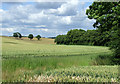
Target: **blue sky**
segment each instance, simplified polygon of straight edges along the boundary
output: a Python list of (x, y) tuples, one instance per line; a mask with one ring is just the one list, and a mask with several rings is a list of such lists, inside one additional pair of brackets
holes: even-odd
[(2, 7), (0, 10), (0, 18), (2, 18), (1, 22), (0, 20), (0, 25), (2, 25), (2, 35), (10, 36), (15, 32), (19, 32), (23, 35), (27, 35), (31, 33), (35, 36), (39, 34), (43, 37), (47, 37), (56, 36), (60, 34), (66, 34), (67, 32), (68, 31), (72, 29), (83, 29), (85, 30), (90, 29), (94, 29), (93, 26), (92, 26), (95, 21), (95, 20), (88, 19), (85, 13), (86, 9), (93, 3), (91, 2), (81, 2), (77, 0), (76, 1), (72, 0), (70, 0), (66, 2), (4, 2), (2, 3)]

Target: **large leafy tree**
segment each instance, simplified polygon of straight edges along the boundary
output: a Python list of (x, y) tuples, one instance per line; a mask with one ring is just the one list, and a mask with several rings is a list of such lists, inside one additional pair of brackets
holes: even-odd
[[(89, 19), (95, 19), (96, 21), (93, 25), (94, 27), (98, 29), (99, 33), (104, 34), (106, 33), (104, 32), (107, 32), (106, 36), (108, 33), (110, 37), (111, 35), (111, 49), (114, 49), (114, 60), (116, 63), (120, 63), (119, 58), (120, 60), (120, 1), (118, 2), (93, 2), (93, 4), (88, 7), (90, 8), (86, 10), (86, 14), (87, 14)], [(107, 39), (107, 36), (103, 37), (105, 38), (106, 37)]]
[(16, 37), (22, 38), (22, 36), (19, 32), (15, 32), (14, 34), (13, 32), (13, 37), (18, 38)]
[(13, 33), (13, 37), (17, 38), (18, 36), (18, 34), (17, 33)]
[(33, 34), (29, 34), (28, 38), (31, 40), (32, 38), (33, 40)]
[(21, 33), (17, 32), (19, 38), (21, 39), (22, 37)]
[(39, 40), (41, 37), (42, 36), (38, 35), (35, 37)]

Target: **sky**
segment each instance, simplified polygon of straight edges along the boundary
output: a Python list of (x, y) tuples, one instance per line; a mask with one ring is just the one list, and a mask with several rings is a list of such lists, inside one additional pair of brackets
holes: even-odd
[(86, 11), (92, 3), (93, 2), (83, 2), (76, 0), (69, 0), (65, 2), (36, 2), (38, 1), (32, 2), (2, 2), (2, 4), (0, 7), (0, 18), (3, 18), (1, 19), (0, 20), (0, 24), (2, 32), (2, 35), (7, 36), (13, 36), (11, 35), (15, 32), (20, 32), (22, 35), (27, 36), (30, 34), (32, 34), (35, 36), (39, 34), (40, 35), (43, 37), (54, 37), (60, 34), (61, 35), (66, 34), (69, 30), (74, 29), (82, 29), (86, 30), (90, 29), (94, 29), (93, 26), (92, 26), (95, 21), (95, 20), (87, 18)]

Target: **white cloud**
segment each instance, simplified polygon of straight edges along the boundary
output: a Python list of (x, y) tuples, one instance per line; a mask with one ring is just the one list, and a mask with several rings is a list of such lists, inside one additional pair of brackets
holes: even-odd
[[(3, 0), (0, 2), (67, 2), (71, 0), (69, 0)], [(80, 3), (81, 2), (93, 2), (95, 0), (86, 0), (82, 1), (84, 0), (79, 0)], [(78, 1), (78, 0), (74, 0), (74, 2)], [(104, 2), (105, 2), (105, 0), (101, 0)], [(111, 0), (108, 0), (109, 3)]]
[(63, 17), (62, 21), (67, 23), (68, 24), (72, 23), (71, 22), (71, 18), (72, 17), (68, 16), (64, 18)]
[(0, 9), (0, 21), (2, 24), (2, 15), (6, 12), (2, 9)]
[(26, 2), (31, 0), (2, 0), (2, 2)]
[(55, 24), (60, 26), (61, 25), (69, 25), (72, 21), (71, 20), (71, 16), (66, 16), (62, 17), (58, 17), (60, 18), (53, 22), (55, 23)]
[(0, 9), (0, 13), (3, 12), (5, 11), (2, 9)]
[(46, 27), (46, 25), (40, 25), (38, 26), (34, 26), (38, 28), (42, 27)]
[(44, 29), (42, 28), (40, 29), (47, 32), (48, 30), (49, 29)]
[(52, 14), (60, 16), (67, 16), (76, 15), (77, 13), (77, 7), (79, 4), (78, 0), (75, 1), (71, 0), (66, 3), (63, 3), (59, 8), (55, 9), (50, 9), (47, 11), (44, 12), (47, 14)]
[(2, 31), (13, 32), (16, 30), (13, 28), (1, 28)]
[(47, 17), (47, 15), (43, 14), (43, 10), (42, 12), (34, 14), (30, 14), (28, 17), (29, 19), (34, 20), (39, 20), (41, 18)]
[[(64, 34), (69, 30), (73, 28), (80, 28), (87, 29), (91, 29), (93, 28), (92, 25), (94, 21), (93, 20), (89, 20), (85, 14), (84, 4), (86, 4), (87, 3), (82, 3), (77, 0), (74, 3), (74, 0), (72, 0), (65, 3), (63, 3), (58, 6), (58, 4), (56, 7), (52, 7), (48, 6), (47, 8), (44, 8), (45, 5), (48, 4), (50, 4), (47, 2), (46, 4), (45, 3), (42, 9), (38, 8), (36, 8), (36, 5), (39, 5), (35, 3), (33, 4), (25, 4), (27, 5), (20, 4), (11, 6), (8, 10), (6, 10), (0, 9), (0, 15), (2, 14), (1, 18), (2, 17), (3, 18), (2, 23), (2, 27), (3, 35), (9, 35), (13, 33), (14, 32), (18, 31), (25, 35), (26, 35), (33, 32), (35, 34), (42, 34), (44, 36), (55, 36), (59, 34)], [(54, 6), (53, 4), (52, 6)], [(9, 5), (8, 6), (9, 8)]]
[(39, 28), (41, 29), (29, 28), (31, 32), (32, 31), (43, 31), (47, 32), (48, 30), (49, 29)]

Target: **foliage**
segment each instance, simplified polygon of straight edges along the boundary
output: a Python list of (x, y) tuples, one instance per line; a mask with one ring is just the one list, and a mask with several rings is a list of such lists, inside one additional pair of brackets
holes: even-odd
[(38, 35), (35, 37), (39, 40), (41, 37), (42, 36)]
[(118, 67), (119, 66), (81, 66), (79, 67), (73, 67), (69, 68), (61, 69), (52, 70), (47, 72), (42, 75), (39, 75), (39, 73), (37, 77), (37, 75), (29, 79), (29, 82), (102, 82), (100, 83), (105, 82), (117, 82), (117, 83), (119, 82)]
[(56, 43), (59, 44), (66, 44), (66, 35), (58, 35), (55, 40)]
[(68, 31), (67, 35), (68, 43), (69, 44), (83, 44), (85, 40), (84, 40), (83, 36), (84, 38), (85, 31), (81, 29), (77, 30), (79, 29), (76, 29)]
[(16, 37), (22, 38), (22, 35), (18, 32), (14, 33), (13, 32), (13, 37), (15, 37), (18, 38)]
[(33, 34), (29, 34), (28, 38), (31, 40), (32, 38), (33, 40)]
[[(103, 34), (107, 32), (108, 32), (111, 37), (111, 49), (114, 49), (114, 54), (113, 61), (117, 61), (114, 63), (119, 64), (120, 62), (119, 60), (120, 56), (120, 21), (119, 23), (120, 19), (120, 1), (118, 2), (95, 2), (91, 5), (90, 5), (88, 10), (87, 8), (86, 14), (87, 14), (89, 19), (94, 19), (97, 21), (92, 25), (97, 28), (100, 33)], [(112, 31), (112, 35), (111, 33)], [(107, 35), (106, 33), (105, 35)]]
[(22, 36), (18, 31), (17, 33), (19, 38), (22, 38)]
[(110, 32), (105, 32), (102, 34), (97, 31), (99, 30), (87, 30), (87, 31), (80, 29), (76, 29), (68, 31), (67, 35), (58, 35), (55, 40), (56, 43), (59, 44), (75, 45), (90, 45), (105, 46), (110, 46), (111, 44), (110, 45), (111, 38), (111, 34), (108, 33)]
[[(88, 15), (88, 18), (93, 19), (97, 20), (96, 21), (93, 25), (95, 27), (100, 31), (98, 32), (102, 32), (100, 33), (107, 31), (111, 31), (116, 30), (118, 25), (120, 24), (118, 23), (120, 18), (119, 16), (120, 14), (119, 15), (120, 11), (119, 13), (120, 6), (120, 2), (94, 2), (93, 4), (88, 7), (90, 8), (86, 10), (86, 14)], [(115, 26), (117, 27), (114, 27)]]
[(18, 34), (17, 33), (13, 33), (13, 37), (17, 38), (18, 36)]
[(93, 65), (113, 65), (115, 64), (111, 61), (112, 55), (113, 54), (102, 54), (104, 55), (100, 55), (95, 58), (95, 60), (93, 60)]

